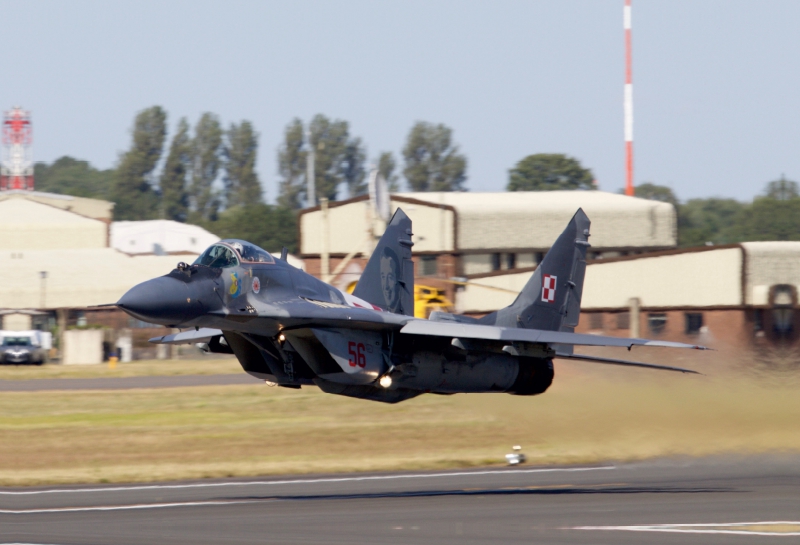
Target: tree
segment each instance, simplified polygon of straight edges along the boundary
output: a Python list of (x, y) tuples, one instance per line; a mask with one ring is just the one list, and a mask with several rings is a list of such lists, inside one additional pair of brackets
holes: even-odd
[(800, 240), (800, 200), (797, 183), (782, 178), (768, 183), (764, 192), (764, 196), (755, 198), (753, 203), (740, 214), (732, 229), (735, 238), (739, 241), (760, 241), (775, 240), (779, 241)]
[(340, 183), (346, 185), (349, 195), (355, 196), (366, 192), (364, 161), (367, 154), (360, 138), (350, 138), (348, 122), (341, 120), (331, 120), (319, 113), (309, 122), (310, 141), (306, 142), (302, 122), (295, 118), (285, 129), (284, 142), (278, 152), (279, 172), (282, 178), (280, 185), (279, 204), (295, 209), (301, 208), (307, 199), (306, 195), (307, 191), (306, 168), (309, 148), (314, 149), (314, 170), (315, 196), (336, 200)]
[(458, 152), (458, 147), (452, 144), (452, 130), (441, 123), (437, 125), (424, 122), (417, 122), (412, 128), (408, 136), (403, 152), (405, 162), (404, 175), (412, 191), (452, 191), (463, 190), (466, 179), (466, 172), (467, 162), (466, 157)]
[(210, 113), (203, 113), (195, 129), (195, 136), (192, 142), (192, 159), (190, 197), (196, 215), (207, 220), (215, 217), (219, 208), (219, 197), (213, 186), (218, 174), (222, 141), (222, 131), (218, 117)]
[(75, 159), (67, 155), (56, 160), (50, 165), (43, 163), (36, 163), (34, 167), (34, 176), (36, 189), (40, 191), (83, 197), (102, 199), (106, 200), (111, 198), (114, 179), (114, 169), (100, 170), (93, 167), (86, 161)]
[(249, 121), (243, 121), (238, 125), (232, 124), (226, 134), (226, 142), (223, 149), (223, 155), (225, 159), (225, 199), (228, 207), (243, 206), (262, 202), (261, 186), (255, 171), (255, 166), (258, 144), (257, 140), (258, 136)]
[(184, 222), (188, 218), (189, 196), (187, 190), (187, 174), (191, 164), (192, 156), (192, 147), (189, 132), (189, 125), (186, 119), (182, 118), (178, 124), (177, 131), (172, 140), (164, 168), (161, 175), (160, 185), (162, 202), (161, 206), (163, 218)]
[(365, 179), (366, 175), (365, 163), (366, 159), (366, 151), (360, 138), (352, 138), (347, 142), (341, 166), (341, 175), (348, 190), (348, 196), (352, 198), (366, 193), (368, 189)]
[(301, 198), (305, 195), (304, 178), (306, 163), (306, 151), (304, 151), (304, 131), (301, 119), (294, 118), (284, 130), (284, 141), (278, 151), (278, 169), (281, 179), (279, 187), (278, 204), (283, 207), (296, 210), (302, 208)]
[(366, 188), (363, 182), (365, 175), (364, 163), (366, 154), (359, 138), (351, 139), (349, 135), (349, 126), (347, 122), (342, 120), (331, 120), (321, 114), (317, 114), (310, 123), (310, 145), (314, 151), (315, 175), (315, 190), (317, 198), (324, 197), (334, 201), (337, 197), (338, 187), (343, 182), (347, 187), (351, 197), (364, 192)]
[(557, 190), (596, 189), (592, 172), (588, 169), (583, 168), (577, 159), (561, 154), (532, 154), (519, 161), (515, 167), (509, 171), (508, 191), (540, 191)]
[(390, 192), (395, 192), (399, 191), (399, 187), (398, 176), (394, 173), (396, 166), (395, 160), (391, 152), (384, 152), (380, 154), (377, 163), (377, 168), (379, 173), (386, 181)]
[(284, 245), (292, 252), (297, 252), (297, 215), (293, 210), (279, 206), (273, 206), (261, 203), (244, 206), (236, 206), (228, 209), (221, 213), (216, 221), (202, 223), (205, 228), (223, 238), (237, 238), (249, 241), (271, 252), (279, 251)]
[(666, 186), (657, 185), (652, 183), (644, 183), (635, 187), (635, 196), (637, 197), (656, 201), (665, 202), (677, 207), (679, 202), (672, 189)]
[(692, 199), (678, 206), (678, 241), (680, 247), (700, 246), (707, 243), (718, 244), (724, 244), (736, 242), (739, 237), (732, 231), (736, 223), (740, 218), (747, 205), (732, 199), (710, 198), (706, 199)]
[(160, 106), (154, 106), (138, 113), (135, 119), (130, 150), (122, 155), (117, 169), (112, 196), (116, 204), (114, 214), (116, 220), (141, 220), (155, 217), (158, 209), (158, 197), (153, 187), (151, 175), (159, 160), (166, 134), (166, 114)]

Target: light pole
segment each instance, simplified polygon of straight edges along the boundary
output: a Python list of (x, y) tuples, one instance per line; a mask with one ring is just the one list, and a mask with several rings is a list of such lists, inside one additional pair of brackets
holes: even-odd
[(40, 308), (43, 310), (46, 306), (46, 280), (48, 275), (48, 271), (40, 271), (40, 280), (41, 278), (40, 287)]

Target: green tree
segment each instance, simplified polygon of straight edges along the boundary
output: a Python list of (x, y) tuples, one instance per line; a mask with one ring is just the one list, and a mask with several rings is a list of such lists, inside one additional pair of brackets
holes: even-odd
[(783, 178), (768, 183), (763, 196), (755, 198), (751, 206), (747, 207), (739, 216), (732, 229), (733, 235), (738, 241), (777, 241), (800, 240), (800, 200), (797, 183)]
[(379, 173), (386, 181), (390, 192), (395, 192), (399, 191), (399, 178), (394, 172), (396, 168), (396, 162), (391, 152), (384, 152), (380, 154), (377, 163), (377, 168)]
[(189, 196), (187, 190), (187, 175), (192, 159), (192, 150), (191, 139), (189, 135), (189, 123), (183, 118), (179, 121), (176, 133), (172, 140), (164, 168), (161, 175), (160, 184), (162, 202), (161, 205), (164, 218), (183, 222), (187, 219), (189, 203)]
[(221, 160), (222, 130), (218, 117), (211, 113), (203, 113), (195, 129), (195, 134), (192, 144), (192, 159), (190, 197), (195, 216), (208, 220), (215, 218), (220, 205), (219, 196), (213, 186), (217, 178)]
[(677, 207), (679, 202), (672, 189), (666, 186), (657, 185), (649, 182), (638, 185), (635, 188), (635, 196), (641, 198), (663, 202), (665, 202)]
[(348, 122), (341, 120), (331, 120), (321, 114), (317, 114), (310, 123), (310, 146), (314, 149), (315, 179), (315, 190), (317, 198), (324, 197), (334, 201), (337, 197), (338, 187), (343, 182), (347, 187), (351, 197), (363, 193), (366, 189), (364, 182), (365, 173), (364, 162), (366, 154), (359, 138), (350, 139)]
[(116, 204), (114, 214), (116, 220), (142, 220), (156, 217), (158, 208), (158, 197), (153, 187), (151, 176), (161, 155), (166, 133), (166, 114), (160, 106), (154, 106), (138, 113), (135, 119), (130, 150), (122, 155), (116, 173), (112, 197)]
[(228, 207), (243, 206), (262, 202), (261, 186), (255, 168), (258, 144), (258, 135), (249, 121), (243, 121), (238, 125), (232, 124), (226, 134), (226, 140), (223, 150), (223, 155), (225, 159), (225, 199)]
[(532, 154), (519, 161), (515, 167), (509, 171), (508, 191), (540, 191), (557, 190), (596, 189), (592, 172), (588, 169), (583, 168), (577, 159), (561, 154)]
[(342, 160), (341, 165), (341, 175), (347, 188), (349, 197), (355, 197), (366, 193), (368, 189), (366, 181), (366, 170), (365, 166), (366, 156), (366, 151), (360, 138), (353, 138), (348, 140)]
[(706, 199), (692, 199), (678, 206), (678, 242), (681, 247), (701, 246), (707, 243), (722, 244), (737, 242), (739, 238), (737, 234), (733, 232), (734, 227), (747, 207), (749, 206), (733, 199), (710, 198)]
[(284, 130), (284, 140), (278, 151), (278, 171), (280, 175), (278, 202), (279, 206), (295, 210), (302, 208), (303, 204), (301, 200), (305, 194), (304, 179), (305, 181), (306, 156), (303, 125), (300, 119), (294, 118)]
[(99, 170), (93, 167), (86, 161), (75, 159), (67, 155), (58, 159), (49, 165), (45, 163), (35, 163), (34, 170), (35, 187), (39, 191), (82, 197), (110, 200), (113, 188), (114, 170)]
[(367, 154), (360, 138), (350, 138), (348, 122), (341, 120), (331, 120), (319, 113), (309, 122), (310, 141), (306, 143), (303, 125), (299, 119), (294, 119), (285, 129), (283, 142), (278, 153), (279, 172), (281, 176), (280, 191), (278, 199), (279, 204), (295, 209), (301, 208), (307, 199), (306, 168), (309, 148), (314, 149), (314, 170), (315, 194), (317, 198), (326, 197), (330, 200), (336, 200), (340, 184), (346, 185), (350, 197), (362, 194), (366, 191), (364, 162)]
[(249, 241), (271, 252), (279, 251), (284, 245), (294, 254), (297, 250), (297, 215), (293, 210), (283, 207), (259, 203), (245, 206), (238, 206), (232, 207), (220, 213), (217, 221), (201, 223), (205, 228), (223, 238), (237, 238)]
[(403, 173), (412, 191), (452, 191), (463, 190), (467, 178), (466, 174), (467, 162), (466, 157), (459, 153), (458, 147), (452, 144), (452, 130), (442, 124), (435, 125), (427, 122), (416, 122), (412, 128), (408, 136), (403, 152), (405, 167)]

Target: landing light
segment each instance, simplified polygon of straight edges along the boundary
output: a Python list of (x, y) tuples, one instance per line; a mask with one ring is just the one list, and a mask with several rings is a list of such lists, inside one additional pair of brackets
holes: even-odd
[(381, 387), (387, 388), (391, 386), (392, 382), (392, 378), (388, 375), (385, 375), (380, 378), (379, 383)]
[(284, 343), (286, 339), (284, 334), (280, 333), (278, 337), (279, 342)]

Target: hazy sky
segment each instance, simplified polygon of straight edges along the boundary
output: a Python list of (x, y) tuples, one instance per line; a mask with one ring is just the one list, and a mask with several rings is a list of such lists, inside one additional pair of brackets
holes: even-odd
[[(295, 116), (307, 120), (316, 113), (350, 121), (352, 134), (364, 139), (371, 159), (383, 150), (399, 154), (411, 125), (418, 120), (447, 124), (468, 160), (468, 189), (475, 191), (503, 191), (510, 167), (527, 154), (549, 152), (572, 154), (593, 171), (601, 189), (615, 191), (624, 185), (622, 0), (472, 1), (163, 1), (97, 2), (72, 0), (68, 2), (0, 1), (4, 25), (0, 109), (19, 104), (33, 112), (36, 160), (49, 162), (65, 154), (84, 159), (101, 168), (111, 168), (128, 145), (134, 113), (155, 103), (167, 109), (171, 131), (182, 115), (194, 123), (204, 110), (219, 114), (224, 124), (248, 118), (261, 134), (258, 170), (270, 202), (277, 192), (276, 153), (284, 126)], [(748, 199), (781, 174), (800, 180), (800, 48), (797, 41), (800, 1), (633, 1), (635, 180), (670, 185), (681, 199), (716, 195)]]

